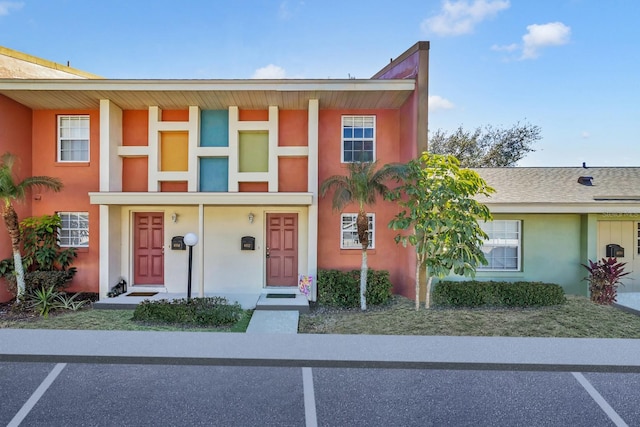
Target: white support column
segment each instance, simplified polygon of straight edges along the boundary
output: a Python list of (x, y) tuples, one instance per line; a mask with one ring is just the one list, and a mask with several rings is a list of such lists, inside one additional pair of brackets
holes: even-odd
[(188, 172), (189, 176), (188, 181), (188, 192), (195, 192), (199, 190), (198, 186), (199, 176), (199, 164), (197, 155), (197, 151), (200, 140), (200, 108), (197, 106), (189, 106), (188, 139)]
[(110, 243), (110, 229), (109, 227), (110, 223), (109, 219), (110, 207), (107, 205), (99, 205), (99, 252), (100, 256), (99, 269), (99, 297), (100, 299), (104, 298), (109, 290), (110, 284), (110, 259), (109, 255)]
[(148, 165), (148, 192), (159, 192), (159, 180), (158, 176), (160, 168), (159, 155), (159, 132), (158, 125), (161, 120), (162, 112), (158, 106), (149, 106), (149, 115), (148, 144), (149, 148)]
[(122, 109), (108, 99), (102, 99), (100, 102), (100, 146), (99, 153), (100, 157), (99, 184), (100, 191), (104, 192), (111, 191), (122, 191), (122, 160), (118, 155), (118, 147), (122, 145)]
[(229, 145), (228, 168), (228, 192), (238, 192), (239, 190), (238, 178), (239, 156), (239, 137), (238, 133), (239, 117), (239, 110), (237, 106), (230, 106), (228, 110), (229, 124)]
[(279, 137), (278, 134), (278, 106), (269, 106), (269, 111), (268, 142), (268, 170), (269, 174), (268, 189), (269, 192), (278, 192), (278, 141)]
[(206, 243), (204, 237), (204, 205), (199, 203), (198, 210), (198, 231), (200, 242), (200, 247), (198, 253), (198, 263), (199, 269), (198, 280), (200, 297), (205, 297), (204, 282), (204, 263), (205, 245)]
[(309, 100), (308, 115), (308, 187), (307, 191), (313, 194), (312, 203), (309, 207), (308, 214), (308, 274), (315, 278), (314, 282), (313, 289), (310, 295), (312, 301), (317, 300), (317, 268), (318, 262), (317, 258), (318, 248), (318, 168), (319, 161), (318, 156), (319, 135), (318, 137), (319, 123), (319, 101), (316, 99)]

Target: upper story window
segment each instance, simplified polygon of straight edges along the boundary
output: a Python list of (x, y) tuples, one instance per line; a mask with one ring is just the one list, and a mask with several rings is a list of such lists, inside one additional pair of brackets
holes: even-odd
[(59, 230), (60, 247), (75, 247), (77, 248), (89, 246), (89, 231), (88, 212), (58, 212), (62, 224)]
[(342, 116), (342, 162), (346, 163), (355, 162), (371, 162), (375, 160), (375, 116)]
[(519, 271), (521, 267), (521, 221), (517, 220), (495, 220), (490, 222), (480, 223), (483, 230), (488, 234), (489, 238), (482, 247), (485, 257), (489, 264), (485, 266), (479, 266), (477, 270), (492, 271)]
[(89, 115), (62, 115), (58, 117), (58, 162), (89, 162)]
[[(341, 214), (341, 249), (362, 249), (362, 245), (360, 244), (358, 236), (357, 223), (356, 223), (358, 214)], [(375, 246), (375, 239), (374, 214), (367, 214), (369, 235), (369, 242), (368, 249), (373, 249)]]

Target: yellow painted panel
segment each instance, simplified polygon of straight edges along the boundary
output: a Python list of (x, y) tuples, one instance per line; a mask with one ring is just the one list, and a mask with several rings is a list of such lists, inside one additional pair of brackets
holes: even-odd
[(239, 172), (268, 172), (268, 151), (269, 145), (267, 132), (240, 132), (239, 137)]
[(188, 132), (162, 132), (160, 138), (160, 171), (188, 171)]

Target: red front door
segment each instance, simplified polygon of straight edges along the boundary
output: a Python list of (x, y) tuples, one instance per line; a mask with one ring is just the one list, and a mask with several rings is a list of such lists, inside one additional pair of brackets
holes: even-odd
[(164, 250), (163, 246), (164, 238), (163, 222), (164, 214), (156, 212), (140, 212), (134, 214), (134, 285), (164, 285)]
[(266, 286), (297, 286), (298, 274), (298, 255), (297, 214), (267, 214), (267, 246), (266, 250), (267, 274)]

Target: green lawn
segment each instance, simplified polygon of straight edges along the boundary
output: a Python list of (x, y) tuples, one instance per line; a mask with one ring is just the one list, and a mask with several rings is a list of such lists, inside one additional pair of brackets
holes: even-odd
[[(414, 302), (396, 295), (388, 306), (371, 308), (364, 313), (357, 309), (347, 310), (316, 308), (309, 314), (300, 316), (299, 333), (344, 334), (484, 336), (563, 337), (603, 338), (640, 338), (640, 316), (628, 313), (614, 307), (594, 305), (586, 297), (568, 296), (567, 304), (553, 307), (524, 309), (436, 309), (414, 311)], [(190, 331), (245, 332), (252, 312), (247, 310), (242, 320), (232, 328), (187, 328), (176, 326), (142, 324), (131, 320), (133, 310), (104, 310), (86, 309), (81, 311), (56, 314), (47, 319), (42, 318), (9, 321), (0, 319), (0, 328), (59, 329), (164, 331)]]
[(435, 309), (415, 311), (414, 302), (403, 297), (395, 296), (392, 303), (386, 307), (374, 308), (364, 313), (357, 310), (336, 310), (320, 309), (300, 317), (299, 333), (352, 334), (414, 335), (489, 336), (538, 337), (636, 338), (640, 338), (640, 316), (628, 313), (611, 306), (601, 306), (591, 303), (587, 297), (567, 296), (568, 302), (561, 306), (525, 309)]
[(54, 314), (47, 319), (41, 317), (27, 320), (0, 320), (0, 328), (50, 329), (95, 330), (153, 331), (203, 331), (226, 332), (245, 332), (251, 316), (251, 311), (245, 311), (243, 317), (237, 324), (230, 328), (205, 328), (185, 327), (157, 324), (145, 324), (132, 320), (133, 310), (114, 310), (92, 309), (85, 309), (75, 312), (71, 311)]

